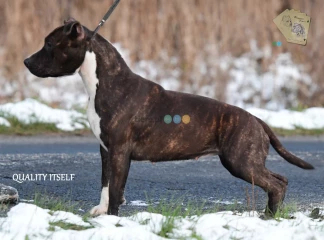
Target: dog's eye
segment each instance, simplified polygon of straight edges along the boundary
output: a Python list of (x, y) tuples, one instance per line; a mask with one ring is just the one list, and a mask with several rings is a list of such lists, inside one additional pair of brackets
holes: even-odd
[(47, 46), (45, 47), (49, 49), (52, 48), (52, 43), (50, 42), (46, 42), (45, 46)]

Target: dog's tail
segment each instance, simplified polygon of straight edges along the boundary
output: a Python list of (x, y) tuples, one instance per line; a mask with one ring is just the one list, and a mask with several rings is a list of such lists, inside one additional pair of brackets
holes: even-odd
[(278, 154), (282, 157), (287, 161), (292, 164), (304, 169), (314, 169), (314, 167), (310, 164), (297, 157), (284, 148), (280, 141), (279, 140), (275, 135), (268, 125), (260, 119), (256, 117), (256, 118), (263, 128), (269, 137), (270, 141), (271, 144)]

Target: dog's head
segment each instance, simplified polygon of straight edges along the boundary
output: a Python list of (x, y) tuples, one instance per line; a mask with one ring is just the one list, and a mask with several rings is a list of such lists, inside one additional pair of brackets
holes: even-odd
[(24, 60), (25, 66), (29, 69), (31, 73), (39, 77), (45, 78), (48, 77), (56, 77), (74, 74), (81, 65), (83, 63), (86, 51), (89, 44), (90, 38), (86, 32), (90, 31), (85, 28), (77, 21), (72, 18), (64, 22), (64, 26), (58, 27), (46, 37), (43, 48), (31, 56)]

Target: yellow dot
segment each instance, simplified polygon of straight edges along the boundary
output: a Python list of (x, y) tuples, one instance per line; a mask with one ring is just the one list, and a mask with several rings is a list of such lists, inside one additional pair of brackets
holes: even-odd
[(182, 122), (186, 124), (188, 124), (190, 121), (190, 116), (188, 115), (183, 115), (182, 118)]

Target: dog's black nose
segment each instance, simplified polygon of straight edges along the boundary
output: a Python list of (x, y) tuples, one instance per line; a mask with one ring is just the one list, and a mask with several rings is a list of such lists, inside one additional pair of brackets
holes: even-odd
[(24, 64), (28, 69), (29, 65), (29, 58), (26, 58), (24, 61)]

